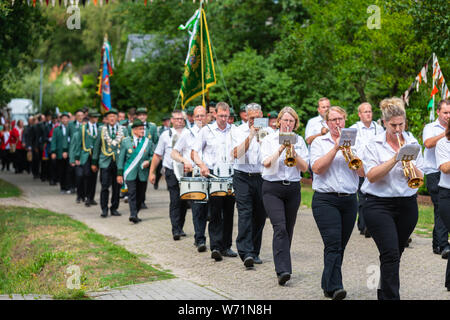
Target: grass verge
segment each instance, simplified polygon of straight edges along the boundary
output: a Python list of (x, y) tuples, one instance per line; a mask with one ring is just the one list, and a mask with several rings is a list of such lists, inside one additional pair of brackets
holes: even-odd
[(21, 195), (21, 190), (17, 187), (16, 186), (5, 181), (1, 179), (0, 180), (0, 198), (17, 197)]
[[(432, 232), (434, 224), (434, 217), (433, 206), (427, 205), (419, 205), (419, 218), (414, 232), (418, 235), (426, 237), (432, 237)], [(314, 192), (311, 187), (312, 186), (302, 184), (301, 189), (301, 205), (306, 207), (311, 208), (311, 203)]]
[(56, 299), (88, 299), (86, 292), (98, 290), (106, 287), (110, 288), (144, 282), (174, 278), (170, 273), (158, 270), (140, 260), (139, 256), (131, 253), (89, 228), (85, 225), (66, 216), (42, 209), (0, 206), (0, 294), (42, 294), (51, 295)]

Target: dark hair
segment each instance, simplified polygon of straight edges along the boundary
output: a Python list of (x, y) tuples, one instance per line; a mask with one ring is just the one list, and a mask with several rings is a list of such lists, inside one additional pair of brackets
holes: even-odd
[(443, 104), (445, 104), (450, 105), (450, 99), (443, 99), (438, 103), (437, 110), (440, 110)]

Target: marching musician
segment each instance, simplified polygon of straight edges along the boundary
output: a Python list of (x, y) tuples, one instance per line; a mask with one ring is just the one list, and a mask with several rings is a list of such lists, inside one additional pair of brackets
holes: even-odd
[(64, 112), (61, 115), (61, 124), (55, 128), (52, 136), (51, 145), (51, 159), (56, 160), (57, 168), (60, 186), (60, 193), (64, 194), (65, 193), (70, 192), (70, 187), (69, 180), (70, 182), (69, 169), (69, 158), (68, 154), (69, 148), (69, 128), (68, 130), (69, 117), (68, 113)]
[(117, 162), (120, 151), (120, 145), (123, 139), (126, 135), (126, 128), (118, 124), (118, 113), (115, 108), (111, 108), (104, 114), (104, 118), (106, 118), (107, 123), (101, 127), (101, 129), (97, 136), (94, 146), (92, 160), (92, 171), (96, 172), (100, 166), (100, 178), (101, 188), (100, 199), (102, 214), (101, 212), (101, 217), (106, 218), (108, 215), (109, 189), (110, 185), (112, 187), (111, 194), (111, 201), (110, 212), (112, 216), (120, 216), (121, 214), (117, 211), (119, 206), (120, 186), (117, 182)]
[(441, 100), (438, 105), (436, 111), (438, 116), (437, 120), (426, 125), (423, 130), (424, 154), (424, 171), (426, 178), (426, 187), (431, 196), (434, 208), (434, 223), (432, 244), (434, 253), (441, 254), (442, 258), (447, 259), (450, 252), (450, 247), (448, 239), (448, 230), (439, 215), (439, 190), (438, 185), (441, 173), (436, 163), (435, 151), (436, 143), (445, 136), (445, 129), (447, 124), (450, 119), (450, 100)]
[[(362, 156), (365, 144), (369, 143), (377, 134), (384, 132), (384, 128), (377, 124), (373, 119), (372, 107), (370, 103), (364, 102), (358, 106), (358, 115), (360, 120), (351, 126), (350, 128), (357, 128), (357, 136), (355, 145), (357, 149), (356, 153)], [(358, 196), (358, 218), (357, 222), (358, 230), (368, 239), (370, 235), (365, 225), (362, 210), (364, 199), (365, 198), (360, 189), (364, 181), (364, 177), (359, 177)]]
[[(195, 163), (199, 166), (201, 174), (206, 178), (212, 173), (216, 165), (222, 163), (231, 164), (231, 160), (226, 159), (230, 157), (231, 149), (231, 141), (228, 143), (231, 130), (231, 125), (227, 123), (230, 112), (228, 103), (223, 102), (216, 103), (216, 122), (212, 124), (207, 125), (200, 130), (198, 137), (193, 146), (193, 158)], [(209, 202), (211, 215), (208, 227), (210, 242), (211, 257), (217, 261), (221, 261), (223, 255), (236, 258), (237, 254), (231, 248), (235, 198), (231, 195), (225, 196), (220, 196), (210, 197)]]
[(181, 237), (186, 235), (183, 230), (187, 208), (187, 202), (180, 199), (180, 189), (178, 181), (173, 169), (173, 161), (171, 157), (172, 149), (176, 142), (184, 133), (186, 130), (182, 110), (173, 110), (171, 121), (173, 127), (163, 132), (159, 138), (152, 160), (150, 170), (150, 175), (149, 179), (152, 184), (155, 184), (156, 180), (156, 175), (155, 171), (161, 161), (165, 171), (165, 178), (170, 197), (169, 211), (172, 228), (173, 240), (180, 240)]
[(71, 164), (76, 163), (76, 177), (82, 181), (78, 186), (82, 198), (85, 198), (85, 206), (89, 207), (92, 205), (97, 205), (97, 203), (94, 199), (98, 172), (92, 170), (92, 157), (94, 145), (98, 135), (99, 131), (97, 124), (98, 118), (101, 115), (95, 110), (88, 110), (88, 116), (89, 120), (87, 124), (83, 124), (80, 131), (75, 132), (70, 144), (69, 160)]
[(124, 182), (128, 190), (128, 202), (130, 209), (130, 216), (128, 220), (136, 224), (142, 220), (137, 216), (141, 209), (146, 190), (150, 164), (153, 153), (153, 143), (150, 137), (146, 133), (146, 124), (139, 119), (135, 119), (131, 127), (132, 131), (130, 135), (124, 138), (121, 143), (119, 158), (117, 164), (118, 171), (117, 176), (117, 183), (121, 186)]
[(263, 181), (262, 188), (262, 194), (264, 207), (270, 219), (273, 229), (273, 257), (279, 285), (283, 285), (290, 279), (292, 271), (290, 251), (294, 228), (301, 199), (301, 188), (300, 184), (301, 176), (301, 172), (307, 171), (308, 167), (308, 151), (305, 143), (302, 137), (297, 135), (297, 143), (286, 146), (283, 142), (280, 146), (279, 133), (290, 133), (299, 128), (299, 119), (295, 110), (290, 107), (284, 107), (278, 115), (277, 125), (279, 130), (265, 137), (261, 145), (261, 163), (263, 164), (262, 177)]
[(347, 114), (345, 110), (337, 106), (333, 106), (328, 109), (324, 116), (329, 132), (324, 135), (315, 138), (310, 148), (310, 162), (314, 177), (312, 187), (314, 191), (312, 202), (313, 215), (324, 243), (324, 267), (322, 275), (321, 285), (325, 296), (334, 300), (340, 300), (345, 298), (346, 292), (343, 287), (341, 270), (345, 248), (350, 238), (355, 223), (357, 210), (357, 202), (356, 193), (358, 189), (359, 177), (364, 176), (362, 163), (358, 169), (350, 169), (339, 143), (341, 129), (345, 128)]
[(327, 134), (329, 130), (327, 126), (326, 122), (324, 118), (325, 114), (331, 105), (329, 99), (325, 97), (323, 97), (318, 100), (318, 106), (317, 110), (319, 115), (315, 117), (310, 119), (307, 123), (305, 130), (305, 138), (307, 145), (311, 145), (313, 140), (318, 137)]
[[(180, 137), (174, 147), (173, 147), (171, 156), (174, 160), (184, 164), (183, 165), (185, 174), (192, 175), (193, 169), (196, 165), (192, 159), (192, 147), (202, 127), (204, 127), (207, 123), (206, 110), (201, 104), (194, 109), (193, 113), (194, 125)], [(198, 253), (206, 251), (206, 239), (205, 234), (207, 219), (208, 207), (208, 203), (198, 202), (192, 202), (192, 216), (194, 228), (194, 244), (197, 248)]]
[(363, 212), (366, 225), (377, 246), (380, 253), (380, 268), (381, 274), (378, 295), (378, 300), (393, 299), (400, 299), (399, 290), (399, 271), (400, 259), (408, 240), (416, 225), (418, 219), (417, 186), (411, 187), (403, 169), (407, 166), (409, 178), (423, 179), (422, 169), (423, 165), (423, 158), (420, 151), (415, 161), (397, 161), (397, 155), (402, 145), (411, 144), (420, 146), (415, 138), (410, 134), (405, 133), (406, 114), (403, 100), (393, 97), (381, 101), (382, 118), (386, 131), (378, 136), (364, 148), (364, 166), (367, 178), (360, 189), (366, 196)]
[(264, 206), (262, 196), (262, 185), (263, 181), (261, 175), (262, 170), (261, 159), (261, 141), (258, 136), (258, 128), (253, 127), (255, 118), (262, 118), (263, 114), (260, 105), (255, 103), (251, 103), (246, 106), (246, 113), (248, 116), (248, 121), (235, 129), (233, 133), (233, 158), (235, 159), (233, 181), (233, 185), (235, 192), (236, 205), (238, 212), (238, 234), (236, 240), (236, 244), (239, 256), (247, 268), (253, 267), (253, 263), (261, 264), (262, 262), (259, 256), (262, 238), (262, 234), (267, 215)]
[[(439, 210), (439, 214), (447, 230), (450, 230), (450, 121), (447, 120), (445, 136), (438, 141), (436, 145), (435, 156), (436, 154), (436, 163), (441, 173), (440, 180), (438, 185), (439, 191), (439, 202), (438, 206)], [(450, 259), (448, 259), (447, 263), (445, 279), (445, 285), (448, 291), (450, 291)], [(446, 105), (449, 106), (447, 99)]]

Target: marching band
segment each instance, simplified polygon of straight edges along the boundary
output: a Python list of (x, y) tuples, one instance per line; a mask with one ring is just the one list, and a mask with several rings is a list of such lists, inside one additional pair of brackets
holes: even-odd
[[(104, 124), (97, 123), (100, 114), (93, 110), (76, 112), (76, 119), (71, 121), (68, 113), (61, 113), (59, 124), (52, 124), (43, 117), (17, 129), (18, 134), (0, 132), (2, 156), (13, 144), (12, 136), (23, 137), (21, 170), (32, 171), (35, 179), (39, 171), (33, 157), (40, 159), (45, 150), (36, 144), (33, 133), (36, 126), (48, 126), (47, 147), (52, 170), (56, 171), (61, 193), (77, 193), (76, 201), (87, 206), (97, 205), (94, 199), (97, 175), (100, 168), (100, 197), (101, 217), (119, 216), (120, 190), (127, 191), (130, 214), (129, 221), (135, 224), (142, 222), (137, 213), (144, 208), (148, 180), (156, 187), (162, 166), (170, 198), (169, 211), (173, 240), (179, 240), (187, 235), (183, 231), (187, 209), (192, 208), (195, 248), (200, 253), (207, 251), (206, 227), (208, 223), (210, 257), (219, 263), (225, 257), (239, 257), (246, 270), (264, 262), (260, 257), (263, 230), (268, 217), (273, 228), (272, 253), (278, 284), (283, 287), (292, 276), (291, 245), (301, 199), (301, 179), (306, 172), (312, 172), (312, 213), (324, 245), (321, 285), (325, 297), (340, 301), (346, 297), (341, 271), (346, 247), (358, 217), (358, 228), (364, 235), (372, 237), (379, 251), (381, 273), (377, 295), (378, 299), (400, 299), (400, 259), (418, 220), (417, 190), (425, 181), (434, 206), (435, 220), (433, 235), (433, 251), (448, 260), (450, 249), (448, 234), (450, 223), (450, 100), (442, 100), (437, 108), (438, 119), (425, 126), (423, 133), (424, 154), (418, 141), (406, 128), (406, 113), (403, 100), (395, 97), (384, 99), (380, 104), (383, 125), (372, 120), (372, 105), (363, 102), (358, 108), (359, 121), (346, 129), (347, 113), (343, 108), (331, 105), (329, 99), (323, 97), (318, 102), (318, 116), (307, 122), (304, 138), (296, 133), (301, 123), (295, 109), (285, 106), (279, 113), (271, 110), (265, 119), (260, 104), (252, 103), (240, 107), (241, 123), (233, 123), (234, 112), (226, 102), (209, 103), (207, 109), (200, 105), (189, 110), (189, 119), (182, 110), (174, 110), (164, 126), (158, 129), (155, 124), (147, 122), (147, 109), (139, 108), (128, 112), (128, 121), (123, 113), (119, 122), (118, 111), (112, 108), (104, 114)], [(235, 205), (237, 210), (236, 254), (232, 249)], [(450, 260), (445, 275), (445, 286), (450, 292)]]

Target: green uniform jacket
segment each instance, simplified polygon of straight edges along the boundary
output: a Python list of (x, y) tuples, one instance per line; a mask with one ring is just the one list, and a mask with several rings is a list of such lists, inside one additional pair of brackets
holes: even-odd
[(69, 131), (69, 136), (72, 140), (72, 138), (75, 133), (75, 132), (80, 131), (81, 127), (81, 125), (80, 124), (77, 129), (76, 123), (77, 125), (77, 121), (75, 119), (74, 121), (70, 121), (68, 125)]
[(70, 163), (74, 163), (76, 159), (80, 161), (80, 165), (84, 165), (89, 158), (89, 156), (93, 154), (93, 151), (96, 139), (101, 130), (97, 126), (97, 136), (93, 136), (89, 131), (89, 125), (83, 124), (81, 130), (76, 131), (73, 136), (70, 143), (69, 152), (69, 157)]
[[(128, 173), (126, 180), (129, 181), (133, 181), (137, 179), (137, 178), (141, 181), (145, 181), (148, 179), (150, 166), (143, 169), (141, 166), (143, 162), (147, 160), (151, 163), (154, 147), (152, 140), (149, 140), (142, 157), (139, 161), (137, 165)], [(132, 137), (127, 137), (122, 140), (120, 152), (119, 157), (117, 164), (118, 170), (118, 176), (123, 176), (125, 169), (124, 167), (127, 161), (136, 150), (134, 147), (134, 142)], [(147, 139), (146, 135), (143, 137)]]
[(113, 144), (108, 144), (108, 142), (104, 135), (109, 129), (109, 125), (103, 125), (99, 130), (99, 132), (96, 138), (93, 150), (92, 165), (98, 166), (102, 169), (108, 168), (112, 160), (113, 161), (117, 162), (119, 156), (120, 150), (120, 145), (123, 139), (126, 135), (126, 128), (119, 125), (119, 127), (117, 135), (118, 135), (120, 130), (122, 136), (115, 145)]
[(69, 152), (69, 141), (68, 128), (66, 127), (66, 133), (64, 136), (62, 128), (63, 126), (62, 124), (60, 125), (54, 129), (51, 142), (51, 153), (55, 153), (57, 158), (58, 159), (62, 159), (62, 153), (65, 152)]

